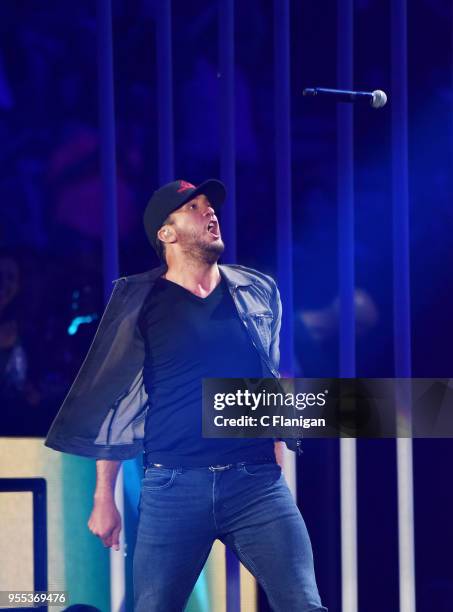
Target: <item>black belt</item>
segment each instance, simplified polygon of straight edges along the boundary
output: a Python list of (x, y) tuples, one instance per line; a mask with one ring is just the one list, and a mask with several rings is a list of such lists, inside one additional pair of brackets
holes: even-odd
[[(206, 468), (212, 471), (222, 471), (230, 469), (234, 467), (249, 464), (272, 463), (276, 463), (275, 458), (253, 458), (246, 461), (232, 463), (226, 464), (218, 464), (207, 466), (177, 466), (187, 469), (201, 469)], [(177, 469), (173, 466), (170, 466), (163, 464), (151, 462), (148, 464), (145, 457), (143, 468), (145, 470), (149, 467), (156, 467), (168, 469)]]

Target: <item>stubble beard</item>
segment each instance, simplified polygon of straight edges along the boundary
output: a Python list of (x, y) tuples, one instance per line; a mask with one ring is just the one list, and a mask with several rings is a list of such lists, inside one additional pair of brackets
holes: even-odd
[(183, 251), (187, 258), (200, 263), (211, 265), (216, 263), (224, 251), (225, 246), (221, 238), (213, 242), (204, 241), (195, 235), (192, 234), (184, 246)]

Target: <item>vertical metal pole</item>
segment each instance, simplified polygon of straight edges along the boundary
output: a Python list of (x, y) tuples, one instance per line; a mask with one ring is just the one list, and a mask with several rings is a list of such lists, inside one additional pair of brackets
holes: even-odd
[[(406, 0), (396, 0), (391, 4), (392, 16), (392, 132), (393, 166), (392, 185), (393, 207), (393, 249), (394, 345), (395, 373), (396, 378), (408, 378), (411, 374), (410, 299), (410, 254), (409, 231), (409, 189), (408, 166), (408, 116), (407, 93), (408, 88), (407, 69), (407, 9)], [(415, 612), (415, 569), (414, 534), (412, 438), (397, 438), (398, 517), (399, 551), (399, 580), (400, 612)], [(403, 407), (406, 422), (410, 424), (410, 404)]]
[[(234, 0), (220, 0), (218, 18), (219, 44), (220, 105), (220, 155), (221, 179), (227, 186), (227, 203), (222, 209), (222, 231), (225, 244), (225, 253), (223, 258), (225, 262), (234, 263), (237, 255), (236, 242), (236, 200), (235, 146), (234, 67), (235, 62), (234, 51)], [(226, 547), (226, 574), (227, 578), (226, 591), (226, 612), (235, 612), (241, 608), (240, 563), (230, 548)]]
[(173, 94), (172, 83), (173, 77), (172, 54), (171, 9), (171, 0), (160, 0), (156, 5), (157, 14), (156, 25), (157, 58), (158, 132), (158, 173), (160, 186), (174, 180), (174, 147), (173, 124)]
[[(294, 355), (293, 336), (294, 332), (293, 299), (292, 221), (291, 148), (290, 126), (291, 122), (290, 91), (290, 13), (289, 0), (274, 0), (274, 98), (275, 108), (276, 210), (278, 281), (283, 306), (282, 323), (280, 338), (281, 369), (283, 376), (294, 376)], [(296, 485), (296, 465), (295, 454), (283, 446), (282, 461), (287, 482), (295, 500), (297, 496)]]
[(104, 297), (106, 302), (112, 290), (112, 280), (118, 276), (118, 241), (117, 208), (116, 161), (113, 66), (111, 0), (97, 0), (98, 36), (98, 71), (99, 93), (100, 142), (101, 154), (101, 173), (103, 193), (104, 226), (103, 241), (103, 263), (105, 292)]
[(278, 269), (278, 282), (284, 307), (283, 312), (280, 342), (281, 361), (280, 368), (285, 375), (291, 376), (294, 371), (293, 328), (293, 286), (292, 243), (292, 193), (291, 180), (290, 103), (290, 33), (289, 0), (274, 0), (274, 48), (275, 54), (274, 65), (275, 111), (276, 202), (277, 251)]
[[(351, 105), (340, 104), (338, 109), (338, 242), (340, 316), (339, 336), (340, 340), (340, 377), (355, 377), (355, 324), (354, 301), (355, 280), (354, 275), (354, 175), (353, 110)], [(358, 612), (357, 531), (356, 453), (356, 441), (352, 439), (340, 439), (341, 536), (342, 596), (342, 608), (344, 612)], [(337, 67), (338, 87), (353, 90), (353, 0), (340, 0), (338, 4), (338, 34)]]
[(234, 40), (234, 0), (220, 0), (219, 5), (219, 63), (220, 85), (220, 121), (221, 157), (220, 161), (221, 173), (221, 179), (227, 186), (227, 203), (222, 209), (222, 231), (225, 242), (224, 262), (235, 263), (237, 258), (236, 225), (236, 180), (235, 157), (235, 97), (234, 76), (235, 57)]
[[(111, 4), (110, 0), (97, 0), (98, 40), (98, 60), (99, 106), (101, 151), (101, 167), (104, 207), (103, 259), (104, 279), (104, 298), (106, 302), (111, 292), (112, 280), (118, 276), (118, 238), (117, 215), (116, 180), (115, 122), (114, 115), (113, 57), (112, 44), (112, 25)], [(111, 611), (116, 612), (125, 612), (125, 575), (124, 554), (125, 548), (124, 531), (124, 507), (123, 474), (121, 469), (117, 481), (115, 492), (115, 500), (119, 511), (123, 518), (123, 527), (120, 538), (120, 551), (110, 551)]]

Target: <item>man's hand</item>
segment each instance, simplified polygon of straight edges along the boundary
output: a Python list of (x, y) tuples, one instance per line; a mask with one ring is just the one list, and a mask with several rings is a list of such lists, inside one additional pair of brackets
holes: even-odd
[(95, 500), (92, 512), (88, 522), (88, 526), (91, 532), (102, 540), (105, 547), (112, 547), (116, 550), (119, 550), (119, 536), (122, 525), (121, 516), (117, 508), (113, 499), (103, 499), (99, 500)]
[(116, 506), (114, 498), (114, 494), (116, 478), (121, 465), (121, 461), (105, 460), (96, 460), (96, 487), (94, 497), (94, 506), (88, 524), (90, 531), (101, 539), (105, 547), (112, 547), (116, 550), (119, 550), (119, 536), (122, 524), (121, 517)]

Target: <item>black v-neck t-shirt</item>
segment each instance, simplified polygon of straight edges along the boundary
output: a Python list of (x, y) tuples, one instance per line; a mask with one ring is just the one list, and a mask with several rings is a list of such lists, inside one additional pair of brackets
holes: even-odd
[(274, 448), (272, 439), (211, 439), (202, 437), (202, 379), (212, 377), (259, 378), (263, 376), (263, 367), (260, 358), (240, 318), (224, 278), (206, 299), (197, 296), (183, 287), (167, 279), (159, 278), (146, 299), (139, 318), (139, 328), (145, 339), (146, 353), (144, 365), (144, 384), (149, 397), (149, 406), (146, 417), (144, 441), (147, 463), (159, 463), (171, 467), (182, 466), (193, 467), (249, 461), (274, 460)]

